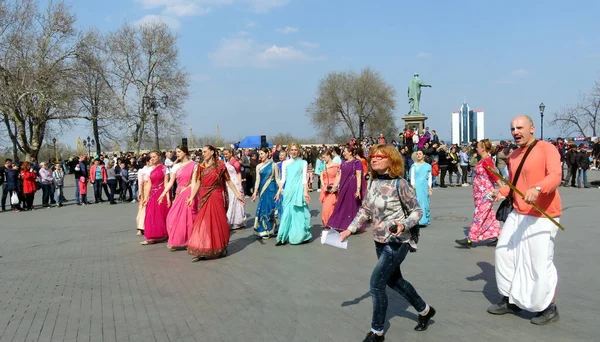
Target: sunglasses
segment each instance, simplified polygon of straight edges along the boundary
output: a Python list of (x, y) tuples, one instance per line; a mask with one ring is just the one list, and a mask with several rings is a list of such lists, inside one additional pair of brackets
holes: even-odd
[(375, 154), (368, 157), (370, 158), (368, 159), (373, 160), (377, 160), (388, 159), (389, 157), (388, 155), (384, 154)]

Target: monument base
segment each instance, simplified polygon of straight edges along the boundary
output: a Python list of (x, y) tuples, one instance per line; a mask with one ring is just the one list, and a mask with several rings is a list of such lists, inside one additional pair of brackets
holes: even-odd
[(420, 132), (424, 131), (425, 126), (425, 122), (427, 119), (427, 117), (423, 115), (414, 115), (412, 116), (408, 116), (402, 117), (402, 121), (403, 119), (405, 123), (405, 129), (409, 127), (412, 131), (417, 130)]

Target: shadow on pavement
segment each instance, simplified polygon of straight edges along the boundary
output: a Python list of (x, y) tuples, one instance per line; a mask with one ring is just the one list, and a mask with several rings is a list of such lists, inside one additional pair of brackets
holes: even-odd
[[(485, 282), (482, 292), (485, 298), (492, 304), (497, 303), (501, 297), (498, 293), (496, 285), (495, 270), (494, 266), (486, 262), (477, 262), (477, 265), (481, 268), (481, 272), (475, 275), (467, 277), (466, 280), (471, 281), (483, 280)], [(480, 292), (478, 291), (470, 291), (464, 290), (461, 292)]]

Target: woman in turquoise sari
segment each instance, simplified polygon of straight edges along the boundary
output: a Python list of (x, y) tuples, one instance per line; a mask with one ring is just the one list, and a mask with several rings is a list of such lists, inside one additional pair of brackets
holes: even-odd
[(275, 163), (269, 157), (269, 152), (267, 148), (262, 148), (259, 152), (259, 161), (262, 162), (256, 166), (256, 178), (252, 201), (255, 201), (257, 197), (259, 198), (254, 226), (254, 234), (264, 239), (268, 239), (272, 236), (274, 236), (276, 223), (275, 214), (278, 207), (278, 203), (275, 199), (280, 184), (279, 169)]
[(310, 230), (310, 220), (311, 216), (308, 207), (309, 198), (307, 183), (307, 162), (299, 157), (300, 151), (300, 147), (297, 143), (293, 143), (288, 146), (291, 159), (284, 161), (282, 168), (282, 177), (279, 189), (274, 199), (278, 200), (280, 195), (284, 194), (282, 206), (284, 212), (280, 217), (280, 223), (276, 246), (281, 246), (288, 243), (293, 244), (300, 244), (309, 241), (312, 236)]
[(430, 197), (433, 193), (432, 182), (432, 166), (425, 161), (425, 156), (422, 150), (419, 150), (414, 153), (414, 163), (411, 167), (409, 172), (410, 178), (410, 183), (415, 190), (420, 208), (422, 208), (423, 214), (418, 224), (421, 225), (426, 226), (430, 224)]

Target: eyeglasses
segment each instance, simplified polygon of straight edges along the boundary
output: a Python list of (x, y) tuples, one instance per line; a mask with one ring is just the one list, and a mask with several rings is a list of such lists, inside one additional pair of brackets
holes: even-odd
[(388, 159), (389, 157), (388, 155), (382, 154), (375, 154), (368, 157), (370, 158), (368, 159), (373, 160), (377, 160)]

